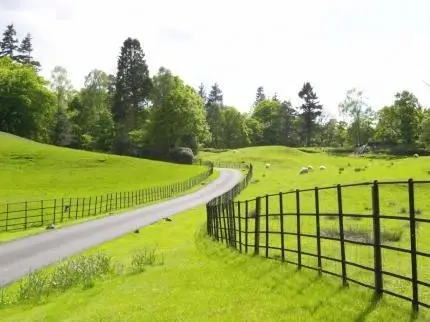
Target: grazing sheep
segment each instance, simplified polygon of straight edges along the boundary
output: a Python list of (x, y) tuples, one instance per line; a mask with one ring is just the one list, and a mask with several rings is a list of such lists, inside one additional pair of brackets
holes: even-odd
[(309, 165), (308, 167), (307, 167), (309, 171), (313, 171), (313, 167)]
[(266, 163), (265, 167), (267, 168), (265, 169), (270, 168), (271, 164), (270, 163)]
[(302, 167), (299, 173), (301, 176), (301, 174), (305, 174), (309, 173), (309, 169), (307, 167), (303, 167), (303, 169)]
[(419, 156), (416, 152), (413, 156), (414, 158), (418, 158)]
[(52, 223), (46, 227), (46, 230), (50, 230), (55, 229), (55, 225)]
[(319, 169), (322, 170), (326, 170), (326, 167), (324, 165), (320, 165)]

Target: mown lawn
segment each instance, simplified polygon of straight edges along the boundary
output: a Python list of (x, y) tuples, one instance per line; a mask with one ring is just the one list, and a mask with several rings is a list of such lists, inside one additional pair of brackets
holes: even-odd
[[(97, 282), (93, 288), (85, 290), (80, 286), (58, 295), (52, 295), (41, 303), (7, 304), (0, 309), (1, 321), (169, 321), (173, 320), (196, 321), (387, 321), (410, 321), (410, 306), (402, 302), (387, 298), (375, 305), (372, 301), (372, 293), (359, 287), (341, 288), (339, 279), (327, 277), (319, 278), (316, 274), (305, 271), (300, 272), (293, 266), (256, 257), (248, 256), (230, 250), (207, 238), (204, 231), (205, 224), (204, 207), (200, 207), (175, 216), (172, 222), (163, 221), (142, 229), (140, 234), (130, 234), (90, 250), (86, 254), (101, 252), (109, 254), (114, 262), (128, 265), (135, 251), (146, 246), (155, 246), (164, 256), (164, 264), (150, 267), (140, 274), (123, 273), (119, 276), (111, 276)], [(18, 288), (16, 283), (6, 294), (11, 297)], [(430, 317), (422, 314), (417, 321), (424, 321)]]
[(68, 197), (82, 197), (95, 196), (112, 192), (128, 191), (140, 189), (150, 186), (161, 185), (181, 181), (205, 171), (205, 167), (180, 165), (128, 157), (89, 152), (57, 147), (38, 143), (0, 132), (0, 204), (43, 199)]

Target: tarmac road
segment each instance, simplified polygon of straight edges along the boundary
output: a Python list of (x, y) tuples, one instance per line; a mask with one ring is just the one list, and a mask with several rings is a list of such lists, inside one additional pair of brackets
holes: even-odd
[(221, 172), (218, 178), (203, 188), (187, 195), (139, 209), (90, 221), (24, 238), (0, 245), (0, 283), (4, 285), (19, 279), (30, 271), (36, 270), (94, 246), (116, 238), (132, 231), (137, 228), (146, 226), (161, 219), (205, 203), (228, 190), (241, 180), (242, 174), (239, 170), (227, 169), (217, 169)]

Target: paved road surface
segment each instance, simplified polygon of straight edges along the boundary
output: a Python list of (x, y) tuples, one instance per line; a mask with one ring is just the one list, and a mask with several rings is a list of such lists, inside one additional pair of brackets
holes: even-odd
[(242, 175), (239, 170), (227, 169), (220, 169), (220, 174), (219, 178), (198, 191), (185, 196), (124, 213), (95, 220), (21, 239), (0, 246), (0, 283), (7, 284), (20, 278), (28, 273), (30, 269), (34, 270), (48, 265), (71, 255), (120, 236), (140, 227), (146, 226), (163, 218), (183, 211), (204, 203), (230, 189), (241, 179)]

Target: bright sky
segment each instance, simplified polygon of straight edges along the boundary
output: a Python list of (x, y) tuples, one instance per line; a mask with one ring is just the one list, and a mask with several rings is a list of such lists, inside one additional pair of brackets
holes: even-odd
[(114, 74), (122, 42), (129, 36), (139, 39), (143, 47), (151, 74), (155, 74), (160, 66), (168, 68), (196, 88), (201, 81), (208, 85), (218, 82), (223, 90), (225, 103), (236, 107), (242, 111), (248, 111), (254, 100), (257, 87), (263, 85), (268, 96), (276, 92), (281, 99), (290, 99), (295, 106), (299, 103), (297, 95), (304, 81), (310, 81), (326, 110), (333, 115), (337, 113), (337, 107), (349, 88), (356, 87), (363, 89), (374, 109), (392, 103), (395, 92), (405, 89), (412, 91), (424, 106), (430, 107), (430, 89), (423, 81), (430, 83), (430, 0), (424, 0), (259, 0), (219, 0), (215, 1), (197, 0), (125, 0), (117, 1), (95, 0), (0, 0), (0, 26), (2, 31), (10, 23), (14, 23), (20, 39), (29, 31), (33, 36), (34, 55), (43, 65), (42, 74), (47, 78), (56, 64), (66, 68), (75, 87), (82, 87), (86, 73), (95, 68)]

